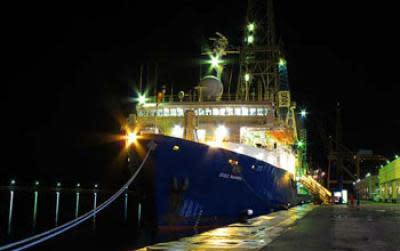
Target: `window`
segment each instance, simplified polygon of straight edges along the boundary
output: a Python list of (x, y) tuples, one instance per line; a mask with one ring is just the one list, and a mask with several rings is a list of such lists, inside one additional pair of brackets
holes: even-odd
[(219, 109), (217, 108), (213, 108), (212, 111), (212, 115), (215, 115), (213, 116), (218, 115), (219, 115)]
[(177, 116), (183, 116), (184, 113), (182, 108), (178, 108), (176, 109), (177, 113)]
[(203, 108), (199, 108), (198, 110), (198, 114), (201, 116), (205, 115), (205, 110)]
[(249, 114), (249, 109), (246, 107), (242, 107), (242, 115), (244, 116), (248, 116)]
[(264, 108), (257, 108), (257, 116), (263, 116), (264, 114)]
[(171, 108), (170, 111), (170, 115), (173, 116), (177, 116), (177, 113), (176, 108)]
[(226, 107), (226, 113), (228, 116), (232, 116), (233, 114), (233, 108), (232, 107), (228, 107), (227, 109)]
[(205, 115), (213, 115), (211, 113), (211, 109), (209, 108), (205, 108)]
[(250, 114), (248, 115), (255, 116), (257, 112), (256, 108), (250, 108), (249, 111), (250, 109)]
[(234, 108), (234, 114), (237, 116), (241, 115), (241, 108)]
[(164, 116), (169, 116), (170, 115), (169, 110), (168, 108), (164, 108)]
[(222, 116), (228, 115), (226, 113), (226, 109), (224, 108), (220, 108), (219, 114)]

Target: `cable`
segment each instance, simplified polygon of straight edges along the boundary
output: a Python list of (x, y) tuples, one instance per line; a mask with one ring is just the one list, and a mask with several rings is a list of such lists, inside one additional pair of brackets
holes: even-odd
[(149, 156), (151, 152), (155, 149), (156, 145), (154, 143), (149, 145), (149, 149), (146, 155), (141, 164), (132, 176), (117, 192), (104, 202), (95, 209), (93, 209), (81, 216), (62, 225), (44, 232), (13, 243), (8, 244), (4, 246), (0, 247), (0, 251), (10, 249), (27, 243), (29, 243), (23, 246), (12, 250), (23, 250), (33, 246), (56, 236), (78, 225), (83, 222), (92, 217), (97, 213), (101, 211), (110, 204), (118, 198), (129, 186), (134, 180), (143, 167)]

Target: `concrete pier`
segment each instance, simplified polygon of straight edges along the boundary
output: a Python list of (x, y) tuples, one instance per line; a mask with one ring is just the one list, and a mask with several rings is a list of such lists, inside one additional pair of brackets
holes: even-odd
[(141, 251), (148, 250), (259, 250), (267, 245), (283, 233), (289, 230), (293, 225), (307, 214), (317, 207), (313, 205), (309, 204), (291, 208), (288, 210), (278, 211), (264, 216), (260, 216), (249, 220), (247, 224), (236, 223), (223, 227), (215, 229), (190, 237), (183, 238), (176, 241), (157, 244), (140, 249)]
[(146, 247), (138, 250), (266, 250), (270, 251), (327, 250), (359, 250), (368, 251), (377, 250), (400, 251), (400, 204), (366, 202), (362, 202), (360, 208), (343, 205), (317, 206), (313, 205), (304, 205), (292, 208), (286, 211), (280, 211), (249, 220), (248, 224), (233, 224), (220, 228), (212, 230), (190, 237), (183, 238), (176, 241), (158, 244)]

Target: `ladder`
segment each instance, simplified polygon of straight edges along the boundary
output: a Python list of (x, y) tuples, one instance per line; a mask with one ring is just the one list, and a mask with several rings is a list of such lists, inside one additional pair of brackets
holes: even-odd
[(304, 176), (300, 178), (299, 182), (314, 196), (319, 197), (324, 204), (329, 204), (331, 200), (332, 196), (332, 194), (329, 190), (324, 187), (318, 182), (310, 176)]

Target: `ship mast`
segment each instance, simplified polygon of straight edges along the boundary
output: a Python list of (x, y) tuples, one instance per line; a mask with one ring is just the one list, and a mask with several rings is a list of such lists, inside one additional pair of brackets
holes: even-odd
[(236, 99), (246, 101), (250, 99), (250, 96), (255, 97), (260, 100), (269, 100), (274, 101), (279, 89), (278, 69), (279, 55), (279, 48), (277, 43), (274, 19), (273, 0), (248, 0), (248, 4), (246, 22), (243, 43), (240, 52), (240, 71), (236, 93)]

